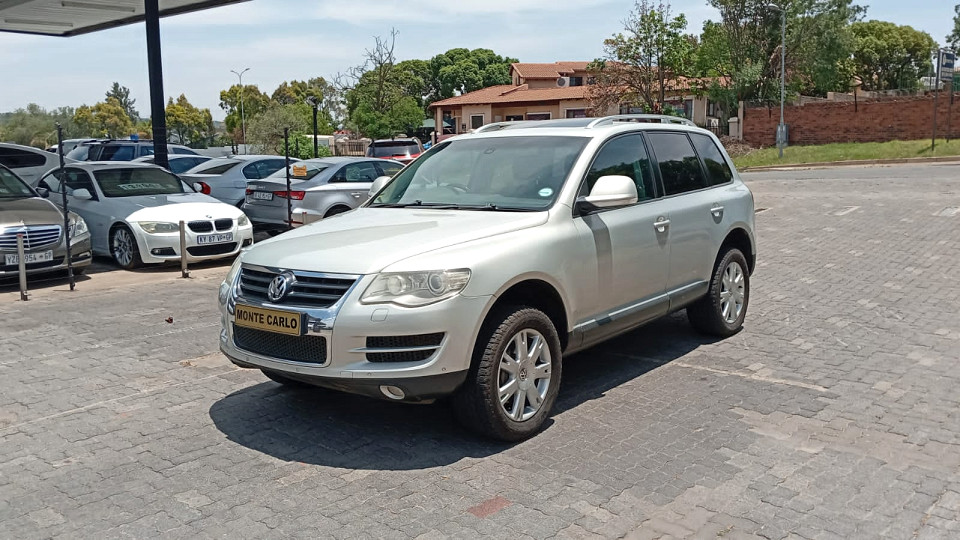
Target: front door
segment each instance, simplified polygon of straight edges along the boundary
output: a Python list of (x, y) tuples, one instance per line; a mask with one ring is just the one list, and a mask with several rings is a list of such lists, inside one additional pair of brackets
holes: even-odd
[(642, 136), (638, 134), (628, 134), (609, 140), (599, 151), (581, 188), (580, 195), (586, 195), (601, 176), (620, 175), (631, 177), (637, 186), (638, 200), (636, 204), (589, 214), (574, 220), (583, 241), (593, 246), (597, 268), (596, 275), (596, 299), (589, 315), (578, 321), (578, 329), (584, 333), (584, 346), (630, 327), (641, 324), (666, 313), (668, 306), (665, 291), (669, 261), (669, 229), (660, 223), (666, 219), (667, 202), (657, 195), (652, 167), (644, 146)]

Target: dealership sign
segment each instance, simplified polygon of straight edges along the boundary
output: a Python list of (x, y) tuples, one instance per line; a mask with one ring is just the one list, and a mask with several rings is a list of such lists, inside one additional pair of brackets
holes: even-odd
[(938, 78), (942, 81), (952, 81), (954, 77), (954, 67), (956, 59), (956, 55), (954, 52), (946, 51), (941, 51), (939, 61), (939, 71)]

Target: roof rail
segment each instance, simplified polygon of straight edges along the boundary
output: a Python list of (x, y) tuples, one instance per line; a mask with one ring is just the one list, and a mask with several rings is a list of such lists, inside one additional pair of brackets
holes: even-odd
[(678, 124), (696, 127), (696, 124), (687, 118), (666, 115), (650, 114), (621, 114), (619, 115), (614, 115), (598, 118), (587, 125), (588, 129), (616, 122), (626, 122), (630, 121), (649, 122), (655, 121), (661, 123)]
[(526, 123), (526, 121), (502, 121), (500, 122), (495, 122), (483, 125), (478, 128), (475, 128), (470, 132), (475, 133), (481, 133), (491, 131), (497, 131), (521, 124)]

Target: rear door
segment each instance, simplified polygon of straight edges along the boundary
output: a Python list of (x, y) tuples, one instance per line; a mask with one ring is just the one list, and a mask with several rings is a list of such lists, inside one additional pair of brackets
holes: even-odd
[(351, 208), (355, 208), (365, 201), (373, 181), (382, 174), (375, 161), (363, 161), (345, 164), (328, 182), (328, 187), (323, 191), (330, 191), (330, 204), (325, 205), (328, 209), (336, 203), (343, 204)]

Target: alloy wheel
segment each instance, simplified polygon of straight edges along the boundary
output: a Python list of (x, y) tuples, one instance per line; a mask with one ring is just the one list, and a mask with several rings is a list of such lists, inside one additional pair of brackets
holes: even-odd
[(518, 422), (527, 420), (535, 415), (540, 409), (550, 387), (552, 366), (550, 349), (545, 338), (540, 332), (529, 328), (520, 330), (510, 340), (500, 358), (498, 372), (499, 399), (502, 409), (510, 419)]
[(745, 283), (743, 270), (738, 262), (731, 262), (725, 269), (721, 280), (720, 301), (721, 315), (726, 323), (731, 324), (735, 322), (739, 318), (743, 308), (745, 296)]
[(113, 252), (115, 260), (122, 266), (129, 266), (133, 260), (133, 239), (131, 234), (126, 228), (120, 228), (114, 233), (113, 244)]

